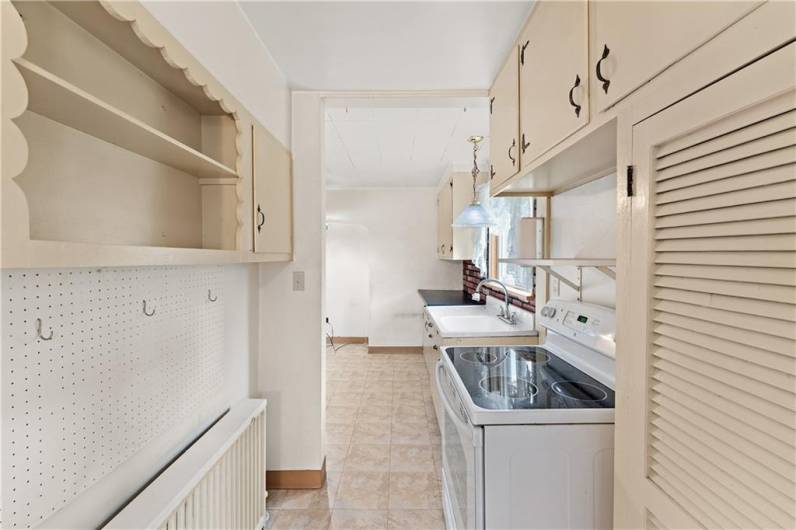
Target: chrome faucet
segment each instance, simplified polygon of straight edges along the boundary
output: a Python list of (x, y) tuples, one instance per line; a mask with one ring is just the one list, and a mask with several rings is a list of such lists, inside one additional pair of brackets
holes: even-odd
[(504, 307), (500, 309), (500, 311), (497, 316), (501, 320), (511, 325), (517, 325), (516, 313), (510, 311), (509, 295), (507, 287), (503, 283), (496, 279), (492, 278), (486, 278), (481, 280), (477, 286), (474, 293), (473, 298), (477, 300), (480, 299), (480, 291), (483, 285), (490, 283), (496, 284), (502, 288), (504, 295)]

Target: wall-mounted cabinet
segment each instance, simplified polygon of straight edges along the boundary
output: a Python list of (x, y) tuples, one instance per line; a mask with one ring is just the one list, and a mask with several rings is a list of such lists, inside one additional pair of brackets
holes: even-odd
[[(244, 211), (250, 207), (250, 115), (140, 5), (134, 2), (16, 2), (3, 4), (3, 170), (2, 267), (99, 266), (250, 261), (250, 240), (242, 236), (249, 220)], [(290, 200), (279, 187), (282, 199)]]
[(292, 162), (290, 152), (286, 149), (260, 124), (256, 123), (252, 126), (253, 158), (253, 214), (253, 248), (255, 253), (282, 256), (289, 260), (292, 256), (293, 248), (292, 215)]
[(489, 92), (490, 104), (490, 155), (491, 161), (490, 172), (491, 186), (499, 185), (518, 173), (520, 166), (519, 123), (518, 119), (519, 111), (519, 53), (515, 45)]
[(440, 259), (464, 260), (473, 258), (475, 241), (482, 229), (476, 228), (455, 228), (451, 226), (453, 221), (473, 200), (473, 183), (471, 174), (464, 172), (453, 172), (446, 176), (440, 185), (437, 197), (437, 254)]
[(588, 6), (585, 0), (570, 2), (542, 2), (536, 8), (519, 40), (520, 60), (519, 73), (519, 100), (520, 152), (522, 169), (529, 167), (532, 161), (589, 122), (588, 73)]
[[(490, 187), (492, 194), (511, 193), (549, 194), (560, 192), (608, 174), (615, 169), (616, 139), (608, 141), (607, 131), (615, 130), (616, 105), (627, 96), (761, 5), (761, 1), (733, 2), (642, 2), (588, 1), (560, 2), (545, 0), (536, 2), (526, 25), (489, 92), (494, 97), (491, 130), (494, 175)], [(516, 103), (511, 99), (518, 86)], [(585, 140), (589, 145), (574, 147)]]
[(453, 219), (452, 188), (452, 182), (449, 179), (440, 186), (437, 196), (437, 254), (440, 259), (450, 259), (453, 249), (453, 229), (451, 225)]
[(673, 64), (763, 3), (762, 1), (678, 2), (653, 1), (639, 2), (598, 1), (590, 2), (591, 18), (590, 31), (591, 39), (590, 62), (592, 66), (592, 83), (596, 110), (603, 111)]

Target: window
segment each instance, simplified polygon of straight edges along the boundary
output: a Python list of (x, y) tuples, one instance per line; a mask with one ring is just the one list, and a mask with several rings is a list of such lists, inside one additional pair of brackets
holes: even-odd
[(497, 224), (484, 232), (480, 246), (481, 252), (474, 263), (483, 271), (489, 271), (488, 275), (501, 281), (519, 296), (528, 296), (533, 292), (534, 282), (534, 269), (511, 264), (499, 263), (498, 258), (508, 258), (529, 257), (521, 255), (528, 252), (521, 243), (518, 233), (521, 219), (535, 216), (535, 200), (531, 197), (502, 197), (490, 198), (488, 189), (485, 185), (479, 192), (481, 204), (488, 209)]

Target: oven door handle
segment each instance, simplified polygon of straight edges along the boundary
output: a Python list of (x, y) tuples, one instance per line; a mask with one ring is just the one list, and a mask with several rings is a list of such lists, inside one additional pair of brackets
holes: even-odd
[[(446, 393), (442, 385), (442, 381), (440, 377), (440, 373), (444, 368), (442, 359), (437, 364), (435, 375), (437, 387), (441, 402), (448, 413), (454, 418), (457, 424), (457, 428), (471, 431), (473, 427), (469, 422), (466, 413), (460, 405), (460, 413), (458, 414), (454, 411), (453, 407), (449, 401)], [(465, 417), (464, 421), (461, 416)]]

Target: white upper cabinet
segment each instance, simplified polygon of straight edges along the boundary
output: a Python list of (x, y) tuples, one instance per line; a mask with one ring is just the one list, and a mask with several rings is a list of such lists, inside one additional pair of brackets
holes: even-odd
[(292, 162), (290, 152), (279, 143), (264, 127), (255, 122), (252, 128), (253, 142), (253, 189), (254, 205), (253, 234), (254, 252), (278, 255), (286, 261), (292, 258)]
[[(748, 13), (763, 2), (758, 1), (746, 2), (719, 1), (713, 2), (663, 1), (607, 2), (591, 2), (591, 76), (593, 100), (598, 111), (606, 109), (700, 46)], [(561, 34), (557, 40), (564, 39)]]
[(589, 119), (588, 96), (588, 3), (584, 0), (573, 2), (557, 2), (547, 1), (538, 3), (519, 41), (520, 136), (522, 168), (526, 167), (540, 155), (588, 123)]
[(452, 218), (453, 207), (452, 198), (453, 189), (452, 182), (449, 180), (440, 187), (437, 198), (437, 253), (439, 258), (450, 258), (453, 249)]
[(518, 50), (516, 45), (512, 50), (506, 62), (499, 73), (490, 91), (490, 152), (491, 162), (490, 175), (493, 186), (501, 183), (518, 173), (520, 166), (519, 127), (519, 89)]

